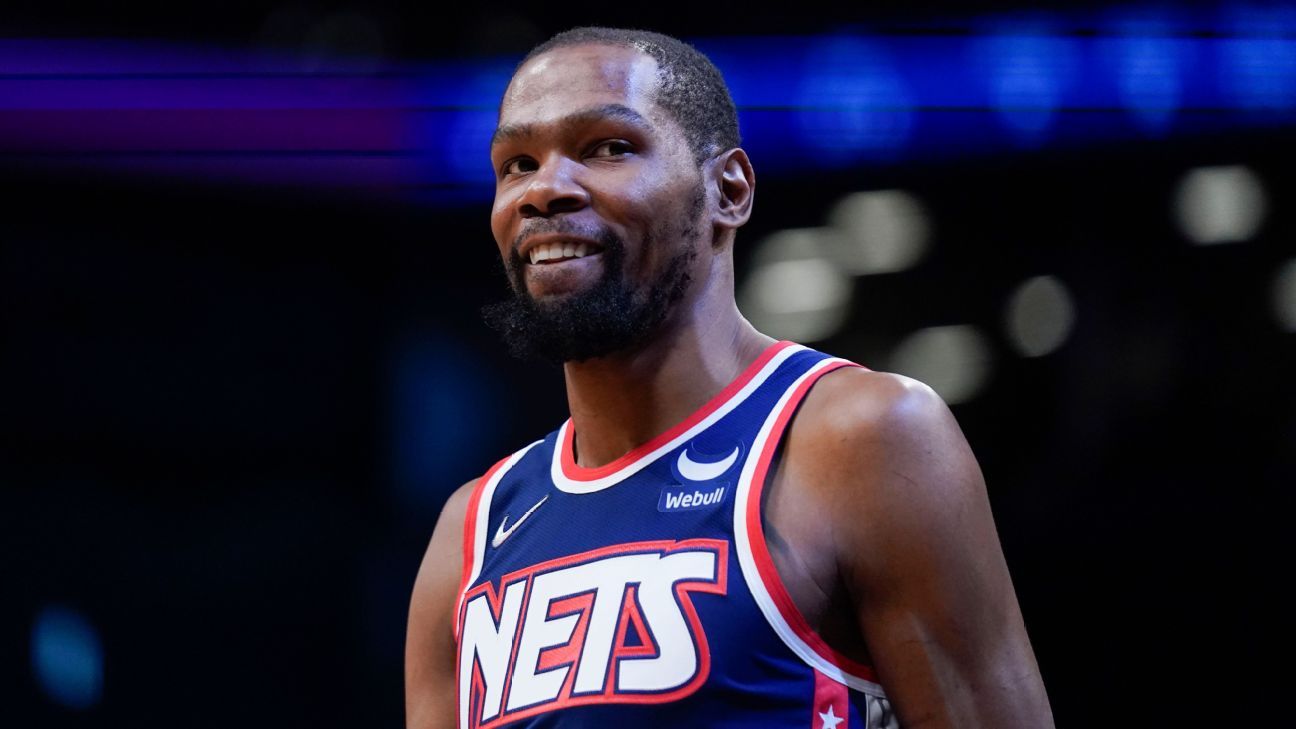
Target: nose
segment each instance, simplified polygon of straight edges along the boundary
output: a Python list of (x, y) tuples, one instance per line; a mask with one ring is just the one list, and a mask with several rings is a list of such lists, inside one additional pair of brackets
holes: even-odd
[(584, 208), (589, 202), (588, 192), (575, 176), (579, 174), (580, 163), (562, 156), (554, 156), (541, 164), (528, 178), (526, 188), (517, 203), (520, 215), (525, 218), (538, 217), (547, 217)]

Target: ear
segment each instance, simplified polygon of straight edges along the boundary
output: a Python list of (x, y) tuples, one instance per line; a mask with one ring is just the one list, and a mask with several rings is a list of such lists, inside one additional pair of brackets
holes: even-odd
[(713, 160), (712, 179), (718, 192), (718, 204), (714, 224), (721, 229), (737, 229), (746, 223), (750, 217), (753, 204), (755, 183), (754, 171), (746, 152), (740, 148), (733, 148), (719, 155)]

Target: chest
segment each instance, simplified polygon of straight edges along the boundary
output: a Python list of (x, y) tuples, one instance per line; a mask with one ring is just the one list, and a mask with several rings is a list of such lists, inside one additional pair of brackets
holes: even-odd
[[(736, 388), (732, 397), (607, 467), (582, 470), (574, 465), (569, 424), (516, 455), (499, 475), (485, 480), (465, 545), (465, 582), (457, 608), (460, 721), (492, 726), (532, 717), (585, 717), (618, 706), (619, 723), (636, 716), (653, 725), (695, 725), (697, 716), (727, 715), (768, 724), (778, 711), (788, 715), (773, 724), (801, 724), (822, 672), (837, 673), (832, 657), (798, 615), (798, 607), (820, 625), (831, 612), (832, 596), (816, 586), (828, 583), (822, 536), (814, 527), (817, 508), (794, 498), (799, 485), (771, 467), (781, 425), (794, 409), (799, 384), (836, 365), (801, 349), (798, 360), (771, 361), (748, 389)], [(766, 483), (774, 484), (766, 501), (760, 498)]]
[(624, 703), (665, 706), (713, 701), (719, 688), (733, 684), (790, 686), (804, 684), (803, 669), (768, 625), (744, 575), (734, 528), (741, 517), (738, 458), (731, 469), (684, 469), (688, 475), (711, 478), (680, 478), (678, 463), (660, 462), (611, 489), (581, 495), (545, 487), (542, 479), (519, 478), (493, 500), (480, 522), (490, 537), (479, 541), (481, 568), (466, 589), (460, 611), (460, 671), (486, 716), (513, 721), (536, 711)]

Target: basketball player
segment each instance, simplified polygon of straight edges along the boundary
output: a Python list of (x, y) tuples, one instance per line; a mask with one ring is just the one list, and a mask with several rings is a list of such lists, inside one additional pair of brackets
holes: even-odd
[(411, 729), (451, 727), (811, 727), (818, 729), (1052, 726), (1050, 708), (1002, 555), (978, 465), (948, 408), (929, 387), (905, 377), (877, 372), (756, 331), (734, 306), (734, 235), (751, 215), (756, 177), (739, 141), (735, 109), (720, 74), (704, 56), (672, 38), (636, 31), (576, 28), (537, 47), (519, 67), (504, 94), (491, 150), (497, 183), (491, 226), (512, 285), (512, 299), (489, 308), (486, 315), (517, 353), (562, 362), (571, 417), (554, 432), (508, 456), (451, 496), (436, 526), (411, 598), (406, 657), (407, 723)]

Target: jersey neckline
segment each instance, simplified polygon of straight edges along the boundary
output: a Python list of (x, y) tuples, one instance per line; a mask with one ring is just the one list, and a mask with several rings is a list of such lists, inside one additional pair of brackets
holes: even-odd
[(558, 430), (551, 467), (551, 478), (558, 489), (570, 493), (589, 493), (607, 488), (627, 478), (711, 425), (740, 404), (756, 389), (792, 354), (806, 348), (791, 341), (783, 340), (770, 345), (730, 383), (693, 413), (664, 432), (607, 464), (592, 468), (579, 466), (574, 459), (574, 429), (570, 416)]

